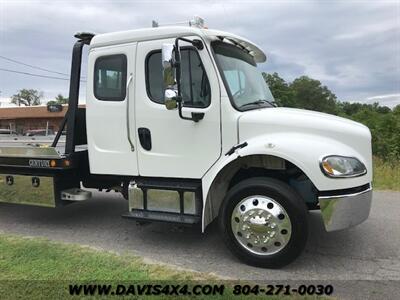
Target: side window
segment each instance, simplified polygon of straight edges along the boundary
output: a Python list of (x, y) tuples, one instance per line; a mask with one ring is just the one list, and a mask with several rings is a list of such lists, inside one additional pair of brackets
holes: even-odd
[(162, 73), (161, 54), (161, 50), (156, 52), (151, 52), (147, 59), (146, 66), (146, 86), (149, 98), (153, 101), (159, 103), (164, 103), (163, 90), (163, 78)]
[(107, 101), (124, 101), (126, 94), (127, 60), (125, 55), (119, 54), (121, 55), (115, 55), (103, 56), (96, 59), (94, 70), (94, 94), (97, 99)]
[[(182, 62), (181, 67), (182, 72), (181, 81), (181, 89), (184, 106), (205, 108), (210, 104), (211, 95), (209, 82), (207, 76), (200, 59), (199, 55), (196, 50), (190, 48), (181, 50), (181, 58)], [(149, 53), (146, 64), (146, 86), (149, 98), (153, 101), (161, 104), (164, 102), (163, 91), (161, 56), (161, 52), (159, 51)]]

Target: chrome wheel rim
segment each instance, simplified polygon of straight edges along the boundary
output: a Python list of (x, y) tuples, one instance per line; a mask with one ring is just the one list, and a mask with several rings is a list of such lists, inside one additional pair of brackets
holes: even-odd
[(231, 222), (232, 231), (237, 241), (248, 251), (258, 255), (271, 255), (280, 251), (286, 246), (290, 239), (292, 231), (291, 221), (285, 209), (276, 201), (269, 197), (258, 195), (254, 195), (241, 200), (235, 207), (232, 213)]

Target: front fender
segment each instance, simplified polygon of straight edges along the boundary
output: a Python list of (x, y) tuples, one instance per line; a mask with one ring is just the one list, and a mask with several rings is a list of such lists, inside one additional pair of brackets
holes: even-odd
[[(365, 153), (361, 153), (350, 146), (333, 139), (309, 134), (287, 133), (285, 134), (276, 134), (258, 137), (249, 140), (247, 147), (238, 150), (238, 155), (243, 156), (258, 154), (263, 154), (276, 156), (284, 159), (292, 163), (302, 170), (309, 178), (319, 191), (342, 189), (350, 188), (363, 185), (372, 181), (372, 168), (371, 153), (370, 149), (366, 149)], [(320, 168), (320, 160), (327, 155), (333, 155), (350, 156), (358, 158), (367, 168), (367, 173), (363, 176), (351, 178), (331, 178), (324, 175)]]
[[(209, 191), (214, 180), (223, 169), (226, 166), (238, 158), (253, 155), (269, 155), (281, 158), (290, 162), (295, 165), (304, 172), (319, 191), (323, 191), (350, 188), (366, 184), (372, 182), (372, 170), (371, 149), (365, 149), (365, 152), (361, 153), (350, 146), (333, 139), (310, 134), (294, 133), (280, 133), (260, 136), (247, 140), (247, 146), (237, 150), (232, 154), (222, 156), (218, 161), (202, 178), (203, 203), (203, 231), (207, 223), (207, 214), (212, 213), (205, 210), (210, 209), (210, 205), (206, 205)], [(322, 173), (319, 163), (322, 158), (328, 155), (337, 155), (357, 157), (367, 168), (367, 173), (363, 176), (351, 178), (329, 178)]]

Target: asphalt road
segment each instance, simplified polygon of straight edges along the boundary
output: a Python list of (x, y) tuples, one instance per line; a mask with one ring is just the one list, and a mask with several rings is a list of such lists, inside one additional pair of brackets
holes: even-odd
[(54, 209), (6, 204), (0, 203), (0, 232), (30, 236), (39, 236), (59, 241), (76, 243), (93, 246), (122, 253), (131, 252), (153, 261), (170, 264), (187, 269), (210, 273), (229, 278), (245, 280), (277, 281), (284, 280), (326, 280), (325, 284), (332, 282), (343, 287), (341, 291), (355, 299), (354, 292), (362, 299), (380, 297), (381, 290), (389, 296), (400, 290), (400, 192), (374, 192), (373, 206), (369, 219), (361, 225), (342, 231), (329, 233), (325, 232), (319, 212), (310, 212), (310, 234), (305, 251), (294, 263), (280, 270), (270, 270), (247, 266), (237, 260), (225, 247), (219, 237), (216, 224), (212, 224), (203, 235), (198, 228), (183, 228), (172, 225), (156, 224), (138, 227), (134, 221), (120, 217), (127, 209), (128, 202), (116, 193), (102, 194), (95, 192), (93, 199), (61, 208)]

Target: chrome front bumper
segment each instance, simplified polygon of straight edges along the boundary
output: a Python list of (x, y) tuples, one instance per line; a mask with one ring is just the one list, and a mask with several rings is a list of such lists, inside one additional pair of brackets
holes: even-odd
[(368, 218), (370, 211), (372, 199), (372, 188), (370, 184), (369, 188), (359, 192), (351, 194), (336, 195), (328, 196), (322, 196), (318, 197), (323, 220), (327, 231), (335, 231), (351, 227), (359, 224)]

